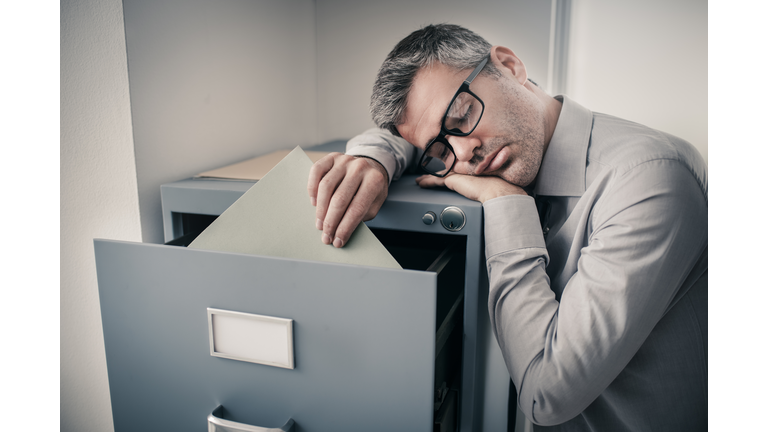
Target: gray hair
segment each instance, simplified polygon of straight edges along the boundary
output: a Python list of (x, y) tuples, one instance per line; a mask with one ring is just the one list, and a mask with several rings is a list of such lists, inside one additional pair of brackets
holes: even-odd
[[(380, 68), (374, 84), (370, 104), (370, 109), (373, 120), (378, 127), (386, 129), (399, 137), (396, 126), (404, 121), (408, 93), (418, 71), (437, 62), (458, 70), (471, 69), (477, 66), (490, 52), (492, 45), (477, 34), (458, 25), (438, 24), (424, 27), (412, 33), (398, 43), (388, 55)], [(500, 73), (489, 60), (481, 73), (500, 78)]]

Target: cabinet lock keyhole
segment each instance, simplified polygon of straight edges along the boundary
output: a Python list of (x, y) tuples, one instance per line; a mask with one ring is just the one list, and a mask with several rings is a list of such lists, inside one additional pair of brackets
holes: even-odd
[(440, 221), (444, 228), (450, 231), (460, 231), (464, 226), (466, 222), (466, 217), (464, 213), (460, 208), (454, 206), (450, 206), (445, 208), (442, 212), (440, 216)]

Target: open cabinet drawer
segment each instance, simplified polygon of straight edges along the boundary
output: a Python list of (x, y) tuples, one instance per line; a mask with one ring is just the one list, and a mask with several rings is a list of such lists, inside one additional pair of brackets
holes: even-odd
[[(433, 431), (436, 415), (445, 416), (447, 395), (460, 390), (464, 251), (408, 251), (402, 259), (418, 270), (397, 270), (198, 250), (174, 246), (95, 240), (97, 273), (115, 431), (206, 431), (208, 417), (218, 406), (217, 416), (245, 424), (276, 428), (293, 419), (295, 431)], [(292, 324), (293, 369), (211, 356), (208, 308), (294, 320)]]

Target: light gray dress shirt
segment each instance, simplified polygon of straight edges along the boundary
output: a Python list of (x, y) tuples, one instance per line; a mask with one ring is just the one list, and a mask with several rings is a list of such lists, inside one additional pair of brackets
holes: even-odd
[[(569, 431), (694, 431), (707, 429), (707, 168), (696, 148), (679, 138), (615, 117), (592, 112), (565, 97), (558, 97), (563, 103), (558, 123), (545, 155), (533, 191), (540, 203), (541, 216), (533, 197), (516, 195), (493, 199), (484, 203), (486, 254), (490, 285), (489, 306), (491, 324), (517, 392), (519, 408), (540, 430)], [(383, 162), (393, 179), (414, 157), (400, 140), (390, 155), (406, 154), (404, 160)], [(365, 154), (364, 145), (356, 147), (353, 139), (348, 154)], [(388, 134), (373, 130), (366, 135)]]

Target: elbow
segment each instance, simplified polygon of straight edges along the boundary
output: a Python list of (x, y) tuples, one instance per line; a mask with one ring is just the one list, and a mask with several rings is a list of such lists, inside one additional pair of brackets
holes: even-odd
[(576, 417), (582, 410), (578, 410), (565, 406), (561, 403), (555, 403), (554, 401), (540, 400), (533, 400), (523, 404), (521, 400), (521, 410), (532, 423), (542, 426), (555, 426), (566, 422)]
[(517, 371), (524, 371), (513, 376), (517, 388), (518, 404), (523, 414), (533, 423), (542, 426), (552, 426), (561, 424), (569, 421), (580, 415), (586, 408), (596, 400), (605, 388), (601, 380), (590, 374), (584, 372), (583, 364), (579, 365), (569, 362), (570, 367), (564, 366), (562, 359), (557, 360), (551, 355), (545, 355), (542, 351), (528, 363), (524, 369), (517, 367)]
[(585, 399), (583, 395), (567, 389), (560, 385), (549, 386), (545, 385), (528, 385), (524, 384), (518, 393), (520, 409), (532, 423), (543, 426), (555, 426), (571, 420), (580, 414), (592, 402)]
[(579, 414), (577, 413), (570, 415), (563, 415), (562, 413), (550, 412), (539, 412), (537, 416), (530, 421), (535, 424), (542, 426), (554, 426), (559, 425), (568, 421), (572, 419)]

